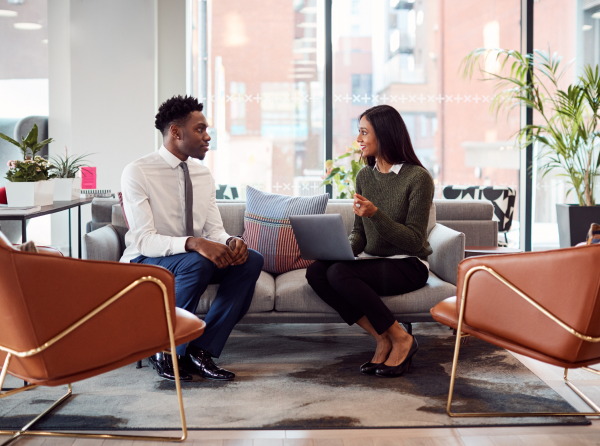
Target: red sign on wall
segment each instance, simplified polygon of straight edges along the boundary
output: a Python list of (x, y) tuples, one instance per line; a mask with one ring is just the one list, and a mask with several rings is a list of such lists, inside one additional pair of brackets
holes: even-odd
[(97, 180), (96, 173), (96, 167), (81, 167), (82, 179), (82, 189), (96, 189), (97, 185), (96, 178)]

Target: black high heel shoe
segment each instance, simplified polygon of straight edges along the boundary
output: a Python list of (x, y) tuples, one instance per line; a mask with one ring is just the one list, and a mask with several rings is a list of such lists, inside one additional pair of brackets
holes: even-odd
[(385, 364), (383, 363), (379, 363), (367, 362), (360, 366), (360, 373), (370, 375), (375, 375), (376, 369)]
[(396, 366), (387, 366), (384, 364), (376, 368), (375, 373), (376, 376), (385, 377), (399, 377), (409, 370), (412, 360), (412, 358), (418, 349), (418, 345), (417, 341), (415, 337), (413, 337), (413, 341), (410, 349), (404, 361)]

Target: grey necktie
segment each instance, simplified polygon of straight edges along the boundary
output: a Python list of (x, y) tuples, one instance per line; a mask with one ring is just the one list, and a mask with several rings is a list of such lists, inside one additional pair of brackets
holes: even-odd
[(194, 236), (193, 227), (193, 191), (192, 184), (189, 173), (187, 164), (183, 162), (179, 165), (183, 170), (184, 174), (185, 192), (185, 216), (186, 236)]

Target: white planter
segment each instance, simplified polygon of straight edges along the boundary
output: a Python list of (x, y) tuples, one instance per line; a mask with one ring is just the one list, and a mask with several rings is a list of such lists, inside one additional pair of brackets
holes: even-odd
[(81, 198), (80, 197), (81, 191), (82, 178), (54, 178), (54, 201), (69, 201)]
[(53, 204), (54, 196), (54, 180), (45, 180), (47, 181), (29, 182), (12, 182), (8, 181), (5, 183), (8, 205), (9, 207), (28, 206), (44, 206)]

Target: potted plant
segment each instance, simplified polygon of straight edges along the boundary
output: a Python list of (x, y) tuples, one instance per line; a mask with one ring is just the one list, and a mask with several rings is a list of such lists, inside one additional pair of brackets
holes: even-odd
[[(326, 160), (326, 176), (323, 177), (324, 180), (321, 186), (328, 185), (334, 185), (336, 198), (341, 199), (353, 199), (356, 189), (356, 177), (362, 166), (361, 158), (362, 152), (357, 142), (355, 140), (351, 146), (346, 147), (346, 152), (333, 160)], [(334, 164), (340, 160), (351, 156), (350, 165), (350, 169), (347, 170), (345, 166), (338, 166), (334, 167)], [(358, 160), (354, 159), (358, 154)]]
[(4, 134), (0, 133), (1, 138), (17, 146), (23, 154), (23, 160), (9, 160), (8, 165), (9, 169), (5, 177), (9, 181), (5, 184), (7, 196), (8, 206), (12, 207), (25, 206), (38, 206), (51, 205), (53, 201), (54, 189), (53, 175), (51, 171), (53, 166), (43, 157), (36, 155), (45, 145), (52, 142), (51, 138), (38, 143), (38, 128), (35, 124), (27, 136), (20, 143)]
[[(562, 89), (564, 75), (570, 64), (560, 69), (561, 57), (554, 53), (537, 50), (532, 54), (524, 54), (512, 50), (479, 48), (468, 55), (462, 62), (463, 76), (470, 78), (477, 67), (495, 86), (495, 94), (490, 108), (498, 115), (501, 110), (510, 111), (516, 107), (527, 106), (534, 110), (536, 123), (522, 127), (516, 134), (517, 144), (522, 148), (533, 143), (538, 145), (541, 164), (542, 177), (552, 171), (567, 178), (567, 182), (571, 187), (567, 193), (574, 191), (578, 199), (578, 204), (557, 204), (557, 217), (559, 229), (560, 247), (570, 247), (584, 240), (591, 223), (600, 221), (600, 206), (595, 205), (594, 186), (600, 167), (600, 155), (595, 143), (600, 134), (597, 129), (600, 116), (600, 76), (598, 66), (585, 65), (581, 76), (572, 84)], [(494, 57), (500, 63), (498, 73), (486, 72), (483, 67), (487, 57)]]
[(55, 176), (54, 201), (70, 201), (80, 198), (82, 181), (82, 177), (76, 177), (82, 167), (87, 167), (85, 160), (86, 154), (78, 156), (69, 156), (67, 148), (65, 146), (65, 153), (64, 157), (60, 155), (50, 158), (53, 165), (53, 173)]

